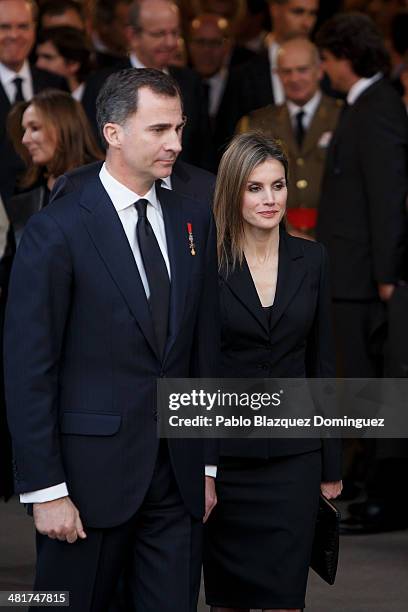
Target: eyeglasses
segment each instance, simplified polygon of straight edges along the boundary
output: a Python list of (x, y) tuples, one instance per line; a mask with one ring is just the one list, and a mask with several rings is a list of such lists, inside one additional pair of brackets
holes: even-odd
[(151, 31), (143, 29), (140, 29), (139, 32), (145, 34), (155, 40), (163, 40), (168, 37), (172, 37), (176, 39), (178, 39), (181, 35), (180, 29), (170, 30)]
[(199, 47), (211, 49), (218, 49), (222, 47), (226, 40), (225, 38), (217, 39), (212, 39), (196, 38), (191, 40), (191, 44), (195, 45)]

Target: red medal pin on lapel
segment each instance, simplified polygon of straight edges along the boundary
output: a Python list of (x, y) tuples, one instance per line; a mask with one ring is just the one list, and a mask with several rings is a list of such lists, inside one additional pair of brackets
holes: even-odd
[(189, 221), (187, 224), (188, 235), (189, 245), (190, 251), (192, 256), (195, 256), (196, 253), (195, 248), (194, 239), (192, 231), (192, 225)]

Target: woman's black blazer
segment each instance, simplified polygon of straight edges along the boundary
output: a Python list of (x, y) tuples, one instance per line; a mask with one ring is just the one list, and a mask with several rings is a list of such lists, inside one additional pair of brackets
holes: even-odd
[[(222, 329), (221, 376), (228, 378), (318, 378), (335, 377), (335, 359), (332, 330), (327, 257), (324, 247), (320, 244), (291, 236), (282, 228), (280, 232), (278, 273), (275, 299), (269, 323), (261, 304), (246, 261), (231, 270), (222, 269), (220, 273), (220, 293)], [(322, 440), (318, 439), (236, 439), (222, 440), (220, 444), (220, 454), (226, 456), (259, 457), (263, 458), (303, 453), (322, 447), (323, 463), (322, 480), (332, 481), (341, 479), (341, 441), (336, 439)]]

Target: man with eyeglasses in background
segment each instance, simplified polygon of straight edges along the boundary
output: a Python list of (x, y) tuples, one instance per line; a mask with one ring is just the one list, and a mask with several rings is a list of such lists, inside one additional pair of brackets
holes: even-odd
[(206, 105), (211, 125), (211, 131), (214, 143), (214, 149), (218, 154), (217, 137), (219, 125), (218, 111), (221, 105), (230, 74), (229, 60), (232, 52), (232, 41), (229, 21), (225, 18), (215, 14), (206, 13), (199, 15), (190, 22), (188, 31), (187, 44), (192, 67), (198, 72), (202, 79)]
[(183, 151), (180, 157), (185, 161), (207, 169), (212, 169), (211, 145), (208, 116), (205, 104), (202, 86), (199, 76), (191, 69), (172, 66), (171, 64), (176, 55), (181, 34), (179, 7), (171, 0), (135, 0), (130, 8), (128, 34), (128, 46), (129, 58), (119, 63), (108, 71), (97, 71), (88, 81), (83, 100), (84, 108), (95, 126), (95, 103), (97, 95), (109, 73), (125, 68), (154, 68), (171, 75), (177, 82), (181, 91), (187, 121), (183, 136)]

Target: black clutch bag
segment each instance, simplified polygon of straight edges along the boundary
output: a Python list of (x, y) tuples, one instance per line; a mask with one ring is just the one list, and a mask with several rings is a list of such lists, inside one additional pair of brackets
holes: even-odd
[(319, 507), (312, 550), (311, 565), (312, 569), (325, 581), (330, 585), (334, 585), (337, 570), (339, 551), (339, 533), (341, 514), (334, 505), (321, 495), (319, 502)]

